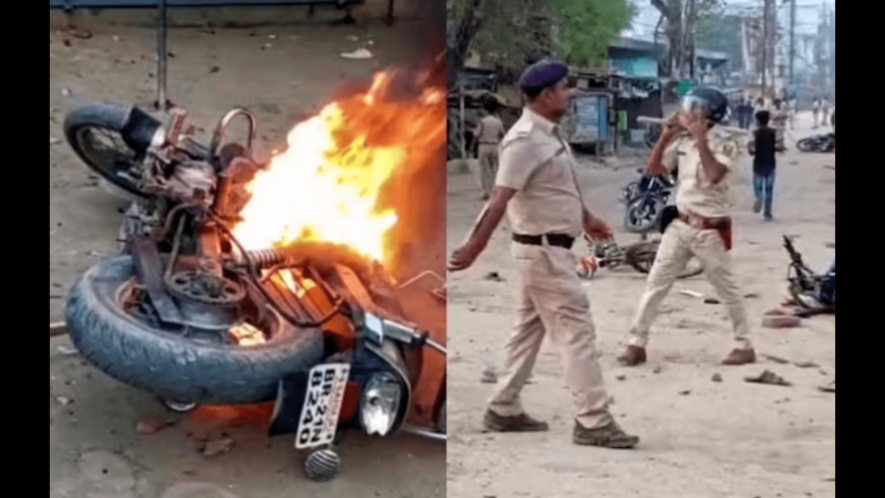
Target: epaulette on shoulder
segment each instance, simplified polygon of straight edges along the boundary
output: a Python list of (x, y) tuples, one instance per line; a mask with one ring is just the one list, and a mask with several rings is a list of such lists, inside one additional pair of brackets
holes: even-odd
[(535, 124), (530, 121), (526, 120), (518, 120), (506, 134), (501, 144), (503, 148), (514, 142), (526, 139), (531, 135)]

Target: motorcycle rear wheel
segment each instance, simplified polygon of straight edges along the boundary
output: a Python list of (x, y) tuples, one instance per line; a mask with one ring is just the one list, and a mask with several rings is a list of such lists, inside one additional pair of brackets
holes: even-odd
[(144, 150), (149, 142), (151, 133), (160, 128), (160, 122), (134, 107), (110, 103), (91, 103), (76, 108), (67, 115), (64, 124), (64, 132), (66, 140), (72, 149), (84, 163), (110, 183), (133, 195), (141, 197), (145, 196), (138, 184), (138, 179), (129, 175), (130, 171), (137, 170), (140, 165)]
[(135, 269), (131, 256), (124, 256), (102, 262), (86, 271), (70, 291), (65, 310), (66, 325), (74, 345), (88, 362), (117, 380), (165, 399), (202, 404), (244, 404), (268, 401), (275, 398), (280, 379), (294, 372), (305, 371), (320, 361), (324, 354), (324, 340), (320, 329), (296, 329), (272, 311), (259, 326), (266, 336), (266, 342), (253, 346), (239, 346), (193, 340), (178, 332), (155, 328), (125, 309), (124, 298), (134, 281)]
[[(639, 272), (645, 274), (649, 273), (653, 265), (660, 243), (659, 239), (658, 241), (644, 242), (633, 244), (625, 248), (625, 262)], [(700, 262), (697, 258), (692, 257), (684, 269), (676, 277), (680, 279), (690, 278), (703, 273), (704, 269)]]

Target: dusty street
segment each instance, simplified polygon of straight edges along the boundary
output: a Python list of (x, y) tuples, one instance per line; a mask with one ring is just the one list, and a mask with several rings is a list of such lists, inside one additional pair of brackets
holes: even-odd
[[(178, 425), (151, 435), (138, 434), (136, 424), (168, 416), (162, 407), (148, 395), (112, 381), (69, 352), (69, 342), (63, 338), (50, 341), (50, 496), (54, 498), (249, 498), (335, 496), (345, 497), (432, 498), (445, 496), (444, 447), (438, 443), (404, 437), (393, 440), (373, 440), (349, 435), (341, 451), (344, 466), (342, 476), (332, 484), (319, 485), (308, 482), (300, 472), (301, 460), (289, 438), (267, 439), (260, 419), (243, 412), (208, 413), (210, 420), (181, 420)], [(208, 139), (217, 119), (235, 104), (251, 108), (259, 115), (259, 154), (281, 144), (289, 127), (318, 109), (346, 79), (366, 76), (394, 61), (403, 44), (378, 21), (354, 26), (330, 27), (324, 24), (279, 28), (213, 30), (173, 29), (170, 34), (169, 99), (185, 107)], [(107, 193), (62, 140), (61, 126), (66, 110), (79, 101), (111, 101), (149, 106), (155, 98), (154, 30), (122, 27), (99, 29), (92, 28), (88, 40), (65, 32), (50, 31), (50, 322), (62, 319), (63, 294), (77, 274), (115, 250), (115, 240), (125, 202)], [(202, 443), (230, 439), (233, 443), (229, 453), (208, 457), (196, 449)], [(367, 46), (376, 56), (368, 60), (346, 60), (339, 53)]]
[[(831, 316), (806, 319), (798, 329), (762, 329), (762, 314), (782, 302), (788, 260), (781, 241), (782, 234), (798, 234), (797, 247), (814, 268), (826, 269), (835, 239), (835, 156), (792, 152), (779, 156), (773, 224), (752, 213), (751, 165), (747, 162), (735, 184), (735, 236), (734, 263), (749, 308), (760, 362), (756, 365), (726, 368), (717, 364), (730, 348), (730, 326), (723, 307), (678, 292), (681, 288), (712, 295), (712, 289), (701, 276), (676, 283), (652, 332), (649, 363), (636, 369), (621, 368), (615, 361), (644, 285), (644, 276), (629, 269), (601, 270), (587, 287), (597, 329), (598, 346), (617, 417), (625, 429), (643, 437), (639, 450), (628, 452), (578, 447), (571, 443), (571, 399), (564, 386), (557, 351), (548, 343), (539, 359), (532, 382), (523, 393), (526, 406), (533, 415), (552, 422), (549, 433), (504, 435), (481, 433), (481, 418), (491, 385), (480, 383), (487, 364), (499, 369), (502, 360), (500, 351), (512, 323), (517, 276), (509, 254), (509, 231), (502, 227), (473, 269), (450, 276), (448, 323), (450, 347), (450, 439), (448, 449), (448, 494), (454, 497), (476, 496), (553, 498), (576, 497), (614, 498), (635, 497), (724, 498), (835, 496), (835, 394), (823, 394), (815, 388), (835, 376), (835, 319)], [(589, 205), (617, 229), (623, 212), (616, 199), (623, 185), (635, 176), (640, 159), (616, 169), (586, 161), (579, 173)], [(480, 208), (479, 192), (468, 175), (449, 177), (449, 250), (463, 240)], [(795, 385), (783, 387), (745, 383), (742, 378), (760, 373), (769, 368)], [(813, 133), (807, 125), (789, 133), (798, 138)], [(616, 236), (621, 243), (630, 243), (638, 236), (621, 233)], [(491, 272), (499, 272), (503, 283), (483, 278)]]

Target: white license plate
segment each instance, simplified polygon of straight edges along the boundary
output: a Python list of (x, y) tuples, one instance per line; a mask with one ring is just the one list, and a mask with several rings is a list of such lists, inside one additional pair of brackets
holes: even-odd
[(349, 375), (350, 365), (342, 363), (334, 363), (317, 365), (310, 370), (307, 382), (307, 389), (304, 404), (300, 416), (296, 441), (295, 449), (304, 449), (331, 444), (334, 440), (337, 429), (340, 412)]

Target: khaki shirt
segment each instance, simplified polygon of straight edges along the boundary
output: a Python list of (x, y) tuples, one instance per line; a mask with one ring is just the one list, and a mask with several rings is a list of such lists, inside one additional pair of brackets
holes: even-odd
[(515, 189), (516, 193), (508, 204), (507, 213), (513, 232), (521, 235), (564, 234), (578, 238), (583, 232), (583, 204), (576, 180), (575, 161), (570, 148), (559, 135), (555, 124), (526, 108), (521, 117), (506, 134), (501, 143), (499, 168), (496, 180), (498, 186)]
[(698, 216), (714, 218), (729, 216), (731, 204), (729, 185), (741, 153), (739, 145), (731, 135), (714, 127), (708, 133), (709, 146), (716, 160), (729, 169), (726, 175), (718, 184), (711, 184), (703, 169), (698, 151), (693, 140), (686, 135), (676, 138), (667, 148), (664, 153), (662, 163), (670, 171), (678, 167), (678, 183), (676, 189), (676, 205), (681, 212), (690, 213)]
[(477, 142), (482, 145), (487, 145), (491, 144), (498, 145), (505, 133), (504, 126), (501, 120), (497, 116), (489, 114), (483, 117), (480, 121), (475, 131), (475, 134)]

